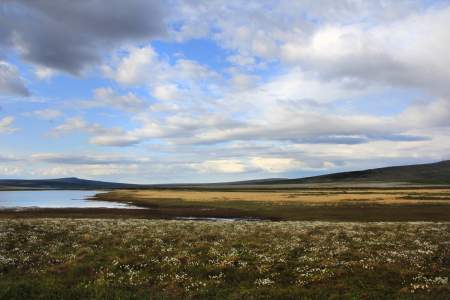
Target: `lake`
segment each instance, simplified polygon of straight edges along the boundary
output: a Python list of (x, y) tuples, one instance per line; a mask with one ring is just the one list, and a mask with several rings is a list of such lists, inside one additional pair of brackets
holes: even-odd
[(36, 191), (0, 191), (0, 209), (36, 208), (113, 208), (132, 209), (141, 208), (124, 203), (90, 200), (86, 199), (103, 191), (69, 190), (42, 190)]

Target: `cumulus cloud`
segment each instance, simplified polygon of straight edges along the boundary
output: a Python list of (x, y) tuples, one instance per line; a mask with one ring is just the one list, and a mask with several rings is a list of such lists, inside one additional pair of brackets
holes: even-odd
[[(211, 36), (227, 49), (233, 50), (237, 53), (230, 56), (248, 64), (250, 62), (258, 62), (253, 58), (276, 58), (280, 53), (280, 45), (287, 41), (306, 41), (315, 30), (317, 26), (328, 23), (339, 24), (390, 22), (407, 16), (421, 7), (421, 3), (417, 1), (402, 0), (389, 2), (380, 0), (368, 1), (354, 1), (350, 0), (338, 1), (327, 0), (315, 1), (292, 1), (288, 0), (276, 1), (247, 1), (243, 2), (239, 0), (224, 2), (217, 0), (215, 1), (198, 1), (190, 2), (182, 1), (170, 15), (170, 20), (177, 25), (172, 29), (172, 33), (178, 40)], [(300, 17), (300, 12), (304, 13)]]
[(92, 137), (89, 141), (93, 144), (101, 146), (118, 146), (116, 147), (130, 146), (136, 144), (137, 144), (142, 141), (139, 138), (131, 136), (115, 134), (108, 134), (106, 135), (101, 135)]
[(213, 173), (217, 172), (222, 173), (239, 173), (243, 172), (247, 169), (244, 164), (237, 160), (210, 160), (199, 163), (195, 163), (190, 165), (191, 167), (199, 172), (206, 173)]
[(246, 74), (239, 73), (237, 74), (233, 74), (232, 78), (231, 79), (231, 84), (238, 90), (242, 91), (251, 88), (255, 87), (259, 78), (258, 76)]
[(284, 158), (259, 157), (253, 157), (250, 162), (257, 167), (271, 173), (280, 173), (292, 170), (297, 170), (305, 166), (303, 163), (295, 159), (282, 157)]
[[(206, 92), (211, 88), (208, 84), (219, 77), (218, 73), (212, 70), (206, 66), (192, 60), (182, 58), (178, 58), (174, 63), (170, 63), (167, 59), (159, 56), (151, 46), (143, 47), (132, 47), (126, 50), (126, 54), (107, 65), (103, 66), (103, 70), (106, 76), (111, 78), (124, 85), (135, 86), (148, 86), (156, 99), (167, 100), (181, 99), (184, 97), (195, 98)], [(185, 93), (189, 93), (188, 97)]]
[(50, 68), (41, 66), (36, 66), (35, 73), (36, 77), (41, 80), (47, 80), (53, 77), (57, 72), (54, 70)]
[[(91, 148), (133, 146), (126, 151), (140, 151), (156, 157), (151, 163), (117, 156), (37, 154), (29, 161), (52, 166), (52, 174), (64, 174), (64, 167), (81, 166), (76, 170), (85, 174), (116, 174), (123, 164), (126, 174), (156, 174), (165, 179), (182, 178), (233, 178), (269, 174), (311, 174), (328, 170), (353, 169), (393, 163), (439, 160), (449, 153), (450, 103), (448, 57), (450, 8), (447, 3), (429, 4), (414, 0), (384, 1), (334, 1), (330, 0), (302, 1), (173, 1), (163, 21), (159, 2), (132, 1), (131, 8), (156, 7), (148, 18), (119, 9), (124, 5), (115, 1), (102, 12), (95, 1), (88, 0), (67, 5), (67, 9), (58, 4), (49, 7), (47, 2), (8, 1), (0, 15), (0, 51), (14, 48), (25, 63), (31, 61), (38, 80), (58, 76), (60, 71), (78, 74), (87, 66), (102, 61), (101, 73), (109, 82), (93, 89), (91, 99), (75, 102), (78, 109), (84, 109), (82, 118), (65, 109), (64, 118), (51, 108), (32, 112), (33, 116), (45, 119), (63, 119), (51, 132), (55, 136), (82, 133)], [(120, 121), (103, 122), (105, 118), (96, 119), (96, 114), (107, 109), (126, 111)], [(203, 52), (191, 54), (192, 46), (204, 45), (211, 48), (211, 55), (202, 60)], [(57, 14), (62, 14), (68, 19), (67, 23), (53, 29)], [(164, 33), (164, 23), (169, 29), (165, 39), (153, 44), (151, 39)], [(41, 28), (28, 26), (42, 20)], [(92, 4), (92, 11), (86, 12), (87, 3)], [(16, 23), (6, 23), (14, 15)], [(98, 29), (91, 23), (99, 19)], [(11, 129), (11, 120), (3, 121)], [(55, 52), (46, 51), (50, 44)], [(80, 25), (82, 13), (87, 13)], [(17, 73), (9, 78), (21, 78)], [(191, 44), (183, 43), (198, 38)], [(105, 153), (114, 150), (102, 148)]]
[(105, 74), (110, 77), (123, 84), (128, 84), (132, 85), (145, 84), (149, 78), (153, 76), (152, 68), (158, 69), (157, 54), (153, 48), (149, 46), (140, 48), (134, 46), (127, 51), (128, 55), (120, 59), (115, 69), (111, 66), (107, 65), (103, 67)]
[(65, 120), (65, 121), (51, 130), (50, 135), (54, 137), (59, 137), (63, 135), (67, 135), (74, 132), (87, 133), (92, 136), (90, 137), (89, 142), (96, 145), (105, 146), (129, 146), (140, 142), (139, 138), (129, 135), (120, 128), (116, 127), (112, 128), (107, 128), (97, 123), (92, 123), (87, 121), (81, 117), (72, 117)]
[(72, 118), (67, 118), (64, 122), (54, 128), (52, 132), (53, 135), (57, 136), (70, 133), (75, 131), (82, 132), (88, 132), (94, 134), (115, 134), (119, 135), (123, 132), (117, 128), (112, 128), (108, 129), (96, 123), (91, 123), (87, 121), (81, 117), (70, 117)]
[(161, 85), (156, 85), (153, 90), (153, 94), (157, 99), (166, 100), (172, 100), (176, 99), (180, 97), (180, 92), (175, 84), (163, 84)]
[(24, 96), (28, 96), (31, 94), (27, 88), (16, 67), (4, 61), (0, 61), (0, 94), (15, 95)]
[[(324, 80), (350, 78), (360, 82), (360, 86), (377, 83), (393, 86), (422, 87), (433, 93), (450, 96), (447, 82), (449, 77), (447, 49), (450, 37), (447, 30), (450, 21), (450, 8), (445, 5), (431, 5), (425, 9), (420, 1), (325, 1), (264, 1), (246, 1), (245, 5), (238, 1), (229, 1), (225, 4), (218, 5), (217, 1), (201, 1), (181, 3), (171, 17), (178, 26), (174, 27), (173, 34), (181, 40), (196, 37), (212, 37), (225, 49), (232, 51), (228, 60), (238, 67), (261, 64), (261, 62), (282, 61), (286, 66), (299, 65), (304, 69), (321, 76)], [(305, 12), (306, 16), (299, 16), (299, 12)]]
[(79, 117), (73, 117), (65, 120), (65, 122), (61, 124), (54, 128), (53, 133), (54, 135), (58, 135), (71, 132), (71, 131), (80, 130), (91, 130), (91, 128), (89, 125), (83, 118)]
[(87, 108), (101, 107), (108, 108), (114, 108), (123, 111), (129, 111), (136, 112), (144, 109), (146, 105), (145, 101), (141, 99), (133, 93), (129, 92), (124, 95), (120, 95), (115, 92), (112, 88), (106, 87), (108, 88), (98, 88), (94, 90), (94, 96), (91, 100), (81, 101), (82, 107)]
[(110, 1), (106, 4), (101, 1), (90, 0), (84, 1), (69, 1), (57, 2), (44, 0), (40, 1), (17, 1), (3, 1), (0, 5), (0, 47), (16, 49), (23, 58), (37, 65), (74, 74), (78, 74), (86, 67), (101, 60), (102, 51), (108, 51), (124, 43), (144, 41), (165, 34), (164, 12), (160, 1), (134, 0), (124, 2), (119, 0)]
[(442, 99), (442, 98), (432, 102), (417, 103), (408, 107), (399, 115), (399, 119), (400, 123), (408, 126), (411, 128), (422, 129), (426, 128), (441, 127), (450, 127), (450, 101), (447, 99)]
[(3, 133), (12, 133), (18, 130), (18, 129), (13, 127), (13, 125), (15, 118), (11, 116), (7, 116), (7, 117), (0, 118), (0, 134)]
[(289, 157), (253, 157), (249, 160), (251, 164), (256, 167), (270, 173), (284, 173), (292, 171), (306, 171), (326, 169), (331, 169), (336, 167), (336, 164), (330, 161), (320, 161), (316, 160), (306, 157), (303, 158), (306, 160), (300, 160), (295, 158)]
[(450, 7), (442, 9), (431, 9), (422, 13), (413, 14), (405, 18), (387, 24), (383, 23), (367, 28), (362, 24), (340, 25), (328, 25), (319, 29), (306, 41), (287, 41), (281, 47), (281, 58), (289, 63), (299, 63), (326, 78), (341, 78), (350, 77), (371, 82), (379, 82), (389, 85), (424, 87), (430, 92), (439, 95), (450, 96), (450, 91), (446, 82), (450, 76), (450, 72), (446, 66), (450, 63), (447, 53), (450, 37), (446, 29), (450, 24)]
[[(327, 144), (352, 144), (365, 143), (374, 140), (409, 141), (427, 140), (427, 136), (412, 135), (407, 132), (411, 129), (448, 126), (449, 112), (447, 101), (442, 100), (410, 106), (398, 115), (390, 116), (374, 116), (366, 113), (354, 112), (341, 114), (329, 109), (328, 99), (333, 100), (335, 96), (342, 97), (356, 97), (360, 92), (349, 91), (345, 93), (346, 88), (329, 86), (325, 92), (321, 94), (316, 81), (308, 81), (304, 85), (302, 80), (292, 76), (292, 82), (278, 79), (264, 86), (260, 86), (244, 93), (227, 94), (222, 103), (210, 103), (210, 110), (200, 111), (197, 106), (181, 106), (181, 112), (173, 112), (167, 116), (154, 116), (152, 111), (138, 114), (135, 120), (140, 125), (136, 128), (117, 134), (111, 134), (107, 131), (95, 131), (90, 127), (85, 129), (95, 135), (91, 140), (94, 144), (124, 146), (155, 139), (160, 139), (177, 144), (186, 144), (211, 145), (241, 140), (252, 140), (286, 142), (312, 144), (316, 143)], [(302, 90), (305, 95), (324, 97), (319, 102), (307, 99), (291, 100), (302, 96)], [(240, 113), (241, 118), (234, 117), (235, 113)], [(258, 105), (255, 107), (254, 99), (258, 99)], [(222, 104), (233, 108), (223, 108)], [(210, 113), (216, 109), (219, 113)]]

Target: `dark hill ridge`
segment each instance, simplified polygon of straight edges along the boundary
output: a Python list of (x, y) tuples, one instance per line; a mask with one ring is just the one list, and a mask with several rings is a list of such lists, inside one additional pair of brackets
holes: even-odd
[(0, 188), (7, 189), (12, 189), (16, 188), (25, 189), (29, 188), (34, 189), (103, 189), (126, 188), (131, 188), (140, 187), (140, 185), (120, 183), (99, 181), (81, 179), (74, 177), (70, 177), (68, 178), (34, 180), (6, 179), (0, 179)]
[(109, 189), (132, 188), (189, 188), (200, 187), (204, 188), (225, 187), (254, 186), (275, 185), (337, 183), (335, 184), (387, 183), (437, 184), (450, 184), (450, 160), (435, 163), (387, 167), (357, 171), (343, 172), (317, 176), (294, 179), (289, 179), (277, 178), (206, 184), (163, 184), (143, 185), (98, 181), (81, 179), (74, 177), (54, 179), (31, 180), (9, 179), (0, 179), (0, 189)]
[(434, 163), (398, 166), (370, 169), (359, 171), (342, 172), (324, 175), (309, 177), (295, 179), (279, 180), (264, 182), (267, 184), (287, 184), (302, 183), (306, 184), (323, 183), (349, 183), (353, 182), (357, 183), (372, 182), (401, 182), (419, 184), (450, 184), (450, 160)]

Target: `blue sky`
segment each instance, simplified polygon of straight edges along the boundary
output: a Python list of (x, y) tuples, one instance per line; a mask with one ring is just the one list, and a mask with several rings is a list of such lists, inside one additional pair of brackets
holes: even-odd
[(396, 1), (308, 1), (108, 1), (107, 9), (102, 1), (90, 0), (67, 2), (17, 0), (0, 3), (0, 178), (50, 178), (74, 176), (93, 179), (143, 183), (179, 182), (210, 182), (275, 177), (300, 177), (339, 171), (450, 159), (450, 56), (450, 1)]

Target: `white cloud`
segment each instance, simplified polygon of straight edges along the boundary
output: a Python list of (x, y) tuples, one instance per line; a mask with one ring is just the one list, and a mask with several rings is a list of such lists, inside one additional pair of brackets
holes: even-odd
[(258, 76), (245, 74), (237, 73), (239, 74), (234, 74), (231, 79), (231, 84), (236, 90), (241, 91), (247, 90), (256, 86), (257, 82), (260, 78)]
[(0, 119), (0, 134), (3, 133), (12, 133), (18, 130), (19, 129), (15, 128), (12, 126), (14, 122), (15, 118), (11, 116), (7, 116)]
[(140, 139), (136, 137), (124, 135), (98, 135), (100, 136), (95, 136), (90, 139), (90, 143), (101, 146), (120, 146), (118, 147), (128, 146), (136, 144), (140, 142)]
[(227, 60), (234, 65), (241, 67), (247, 67), (252, 66), (256, 64), (256, 59), (252, 56), (239, 54), (235, 54), (227, 57)]
[(4, 166), (0, 165), (0, 175), (5, 176), (15, 176), (20, 174), (23, 172), (23, 168), (19, 167)]
[(46, 67), (37, 65), (35, 69), (35, 74), (38, 79), (43, 80), (48, 80), (50, 79), (58, 73), (53, 69)]
[(288, 41), (307, 41), (316, 28), (325, 24), (373, 24), (391, 22), (406, 17), (421, 8), (421, 2), (408, 0), (394, 1), (373, 0), (361, 1), (346, 0), (342, 1), (323, 0), (317, 1), (293, 1), (289, 0), (273, 1), (229, 1), (225, 2), (208, 0), (191, 2), (180, 1), (172, 13), (169, 20), (177, 25), (172, 27), (172, 34), (179, 40), (202, 37), (213, 37), (222, 47), (236, 51), (236, 57), (245, 57), (248, 65), (249, 59), (256, 58), (274, 59), (280, 54), (279, 46)]
[(350, 77), (369, 82), (378, 82), (389, 85), (409, 86), (422, 87), (432, 94), (450, 96), (450, 90), (447, 83), (450, 76), (450, 72), (446, 66), (450, 64), (449, 58), (447, 54), (450, 37), (446, 28), (450, 27), (450, 7), (437, 9), (430, 9), (422, 13), (412, 14), (405, 18), (387, 23), (372, 24), (368, 26), (364, 23), (345, 25), (332, 24), (320, 28), (307, 40), (294, 40), (286, 41), (282, 44), (281, 58), (288, 63), (299, 63), (313, 72), (317, 73), (326, 78), (341, 78)]
[(303, 163), (295, 159), (282, 157), (284, 158), (262, 157), (253, 157), (250, 162), (255, 166), (261, 169), (270, 173), (282, 173), (287, 171), (298, 170), (305, 166)]
[(224, 173), (241, 173), (246, 171), (246, 168), (244, 164), (238, 160), (210, 160), (199, 163), (194, 163), (189, 166), (201, 173), (217, 173), (215, 172)]
[(397, 126), (405, 125), (412, 129), (419, 129), (437, 127), (445, 127), (450, 126), (450, 101), (447, 99), (438, 99), (438, 100), (431, 102), (418, 103), (410, 106), (405, 109), (399, 116), (399, 124)]
[(81, 165), (68, 167), (64, 165), (51, 167), (41, 168), (37, 168), (30, 173), (35, 176), (44, 177), (69, 177), (73, 176), (85, 178), (90, 178), (102, 176), (107, 176), (121, 174), (128, 174), (136, 173), (138, 169), (138, 165), (128, 165), (128, 166), (112, 164), (105, 165), (101, 164), (102, 165)]
[(119, 82), (124, 84), (135, 85), (140, 84), (145, 85), (149, 77), (153, 75), (153, 69), (157, 63), (157, 54), (151, 46), (140, 48), (130, 48), (127, 52), (128, 56), (122, 57), (115, 70), (112, 66), (104, 66), (105, 74)]
[(58, 135), (71, 132), (71, 131), (87, 129), (87, 131), (90, 127), (86, 121), (83, 118), (79, 117), (73, 117), (65, 120), (65, 122), (61, 124), (54, 128), (53, 133), (53, 134)]
[(82, 107), (87, 108), (100, 107), (113, 108), (117, 109), (121, 111), (128, 111), (135, 112), (140, 111), (146, 107), (145, 101), (141, 99), (133, 93), (130, 92), (124, 95), (119, 95), (114, 92), (112, 88), (106, 87), (108, 88), (98, 88), (94, 90), (94, 95), (93, 99), (85, 101), (81, 101)]
[(84, 118), (80, 117), (70, 117), (72, 118), (67, 118), (64, 122), (57, 126), (51, 131), (51, 135), (58, 136), (71, 133), (72, 132), (87, 132), (91, 134), (96, 135), (121, 136), (124, 132), (119, 128), (106, 128), (99, 124), (87, 122)]
[(122, 57), (118, 58), (109, 65), (103, 67), (105, 75), (124, 85), (139, 86), (148, 86), (154, 97), (164, 100), (168, 100), (179, 99), (185, 96), (184, 90), (189, 91), (189, 97), (194, 98), (202, 91), (210, 89), (208, 82), (220, 77), (216, 72), (201, 64), (195, 61), (182, 58), (178, 58), (174, 63), (170, 63), (167, 59), (159, 56), (151, 46), (139, 48), (129, 48)]
[(142, 140), (137, 137), (126, 132), (120, 128), (116, 127), (112, 128), (107, 128), (97, 123), (91, 123), (80, 117), (73, 117), (68, 119), (51, 130), (50, 135), (54, 137), (58, 137), (62, 135), (66, 135), (75, 132), (87, 133), (91, 135), (89, 142), (92, 144), (102, 146), (130, 146), (138, 143)]
[(180, 98), (180, 92), (176, 85), (174, 84), (161, 84), (163, 85), (158, 85), (154, 86), (152, 94), (158, 99), (165, 100), (172, 100)]
[[(138, 165), (137, 169), (129, 168), (129, 174), (154, 176), (159, 172), (167, 178), (198, 178), (233, 178), (241, 176), (264, 176), (270, 173), (288, 174), (334, 170), (343, 167), (357, 169), (372, 159), (378, 163), (425, 159), (437, 160), (449, 152), (450, 104), (448, 57), (450, 7), (444, 3), (425, 9), (416, 1), (330, 1), (217, 1), (175, 1), (170, 10), (171, 35), (159, 43), (178, 41), (176, 53), (164, 51), (165, 47), (153, 46), (148, 42), (123, 45), (103, 68), (103, 75), (112, 81), (110, 87), (98, 87), (89, 100), (71, 102), (78, 109), (99, 108), (82, 112), (84, 117), (78, 117), (68, 110), (64, 111), (65, 117), (52, 132), (56, 135), (80, 132), (85, 135), (90, 148), (101, 148), (106, 154), (112, 147), (134, 146), (120, 151), (137, 151), (157, 157), (152, 164), (132, 161), (122, 163), (111, 158), (89, 157), (34, 156), (34, 163), (52, 165), (54, 174), (61, 174), (70, 162), (86, 174), (117, 174), (118, 165)], [(98, 113), (109, 113), (108, 108), (128, 112), (116, 120), (101, 118), (94, 122)], [(208, 39), (207, 48), (193, 54), (190, 46), (203, 45), (203, 39), (188, 45), (182, 43), (194, 37)], [(61, 117), (54, 109), (34, 111), (36, 118), (53, 119)], [(34, 70), (40, 79), (51, 75), (52, 69), (38, 68)]]
[(252, 157), (249, 162), (255, 167), (263, 170), (270, 173), (282, 173), (294, 171), (306, 171), (326, 169), (331, 169), (337, 166), (333, 162), (321, 160), (315, 160), (308, 157), (304, 157), (305, 161), (300, 160), (295, 158), (287, 157)]

